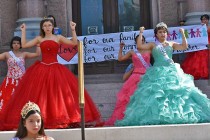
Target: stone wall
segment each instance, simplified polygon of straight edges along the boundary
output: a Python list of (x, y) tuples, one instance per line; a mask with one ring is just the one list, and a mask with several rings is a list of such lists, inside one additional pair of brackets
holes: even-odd
[(47, 0), (47, 15), (51, 15), (55, 16), (57, 25), (59, 27), (62, 29), (62, 35), (67, 36), (67, 28), (69, 28), (69, 22), (67, 18), (67, 13), (66, 0)]
[(17, 7), (16, 0), (1, 0), (0, 3), (0, 50), (3, 45), (8, 45), (10, 41), (13, 36), (13, 33), (16, 26), (16, 21), (18, 18), (17, 11)]
[(160, 16), (160, 20), (161, 22), (165, 22), (168, 26), (177, 26), (178, 24), (178, 18), (177, 7), (178, 9), (177, 1), (175, 0), (160, 0), (160, 6), (159, 4), (160, 8), (159, 6), (160, 10), (159, 8)]

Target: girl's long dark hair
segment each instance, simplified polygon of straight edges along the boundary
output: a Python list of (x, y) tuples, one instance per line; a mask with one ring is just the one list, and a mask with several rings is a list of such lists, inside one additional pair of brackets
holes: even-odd
[(33, 110), (29, 111), (24, 120), (22, 117), (22, 115), (19, 123), (18, 129), (15, 135), (15, 137), (17, 137), (21, 139), (22, 138), (23, 138), (27, 136), (27, 130), (25, 126), (24, 125), (26, 119), (31, 115), (37, 113), (41, 116), (41, 127), (38, 133), (39, 134), (45, 136), (46, 135), (44, 131), (44, 123), (40, 112), (36, 110)]
[(52, 23), (53, 29), (52, 30), (52, 34), (54, 34), (54, 23), (52, 19), (48, 18), (44, 18), (40, 23), (40, 35), (41, 37), (45, 37), (45, 33), (43, 29), (41, 28), (43, 28), (43, 24), (46, 22), (48, 22), (48, 21)]
[(54, 27), (57, 27), (57, 25), (55, 17), (53, 15), (49, 15), (46, 17), (51, 18), (53, 18), (54, 22), (53, 20), (54, 24)]

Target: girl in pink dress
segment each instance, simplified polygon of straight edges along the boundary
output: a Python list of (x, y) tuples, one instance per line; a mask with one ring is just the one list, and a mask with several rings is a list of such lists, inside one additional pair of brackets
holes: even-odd
[(11, 96), (14, 92), (15, 87), (18, 85), (19, 81), (25, 72), (25, 59), (29, 58), (33, 58), (39, 56), (41, 52), (39, 47), (37, 47), (37, 49), (35, 53), (25, 52), (20, 51), (21, 47), (21, 38), (17, 36), (16, 36), (12, 38), (10, 45), (11, 51), (0, 54), (0, 60), (4, 60), (7, 61), (8, 71), (7, 70), (7, 75), (4, 79), (0, 87), (0, 113), (5, 106), (9, 100), (10, 100)]
[[(133, 70), (131, 75), (125, 82), (117, 95), (117, 99), (115, 108), (111, 116), (105, 123), (105, 125), (109, 126), (113, 126), (116, 120), (120, 120), (123, 119), (124, 115), (124, 110), (125, 112), (126, 107), (130, 100), (130, 96), (133, 95), (134, 92), (137, 87), (137, 85), (139, 82), (142, 76), (146, 71), (146, 70), (150, 65), (150, 57), (151, 51), (145, 50), (147, 51), (143, 51), (139, 50), (135, 52), (132, 49), (123, 56), (122, 54), (122, 50), (125, 44), (124, 43), (120, 43), (120, 48), (118, 56), (118, 60), (120, 61), (124, 61), (132, 57), (133, 67), (131, 70)], [(135, 39), (136, 42), (139, 38), (140, 39), (138, 35)], [(142, 41), (145, 42), (145, 38), (143, 38)]]

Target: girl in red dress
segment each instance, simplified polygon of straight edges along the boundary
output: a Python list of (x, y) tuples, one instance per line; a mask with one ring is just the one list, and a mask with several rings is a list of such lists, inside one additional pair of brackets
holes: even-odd
[(11, 96), (14, 92), (15, 87), (18, 85), (19, 81), (25, 72), (25, 59), (29, 58), (33, 58), (39, 56), (41, 52), (40, 53), (40, 49), (38, 46), (35, 53), (25, 52), (23, 52), (19, 49), (23, 48), (21, 46), (21, 38), (17, 36), (16, 36), (14, 37), (13, 37), (10, 43), (10, 45), (11, 51), (0, 54), (0, 60), (4, 60), (7, 62), (8, 72), (7, 70), (7, 75), (4, 79), (0, 87), (0, 111), (4, 108), (8, 101), (10, 100)]
[[(209, 59), (208, 59), (210, 54), (208, 48), (207, 50), (203, 50), (194, 52), (187, 53), (186, 59), (184, 61), (181, 66), (184, 72), (193, 76), (195, 80), (202, 79), (208, 79), (209, 77), (209, 71), (208, 67)], [(208, 27), (209, 17), (207, 14), (203, 14), (200, 19), (202, 24), (206, 24), (207, 28), (208, 36), (208, 40), (210, 44), (210, 27)]]
[[(33, 102), (39, 105), (42, 113), (45, 124), (45, 128), (65, 128), (74, 126), (79, 125), (81, 121), (80, 114), (79, 102), (78, 85), (78, 81), (76, 77), (64, 66), (58, 63), (57, 59), (57, 55), (60, 43), (72, 45), (77, 45), (78, 40), (77, 39), (76, 30), (75, 32), (76, 23), (70, 21), (70, 26), (72, 33), (72, 39), (70, 40), (66, 38), (61, 35), (53, 35), (53, 20), (44, 18), (40, 24), (40, 35), (34, 39), (26, 43), (26, 27), (24, 23), (21, 27), (22, 33), (22, 47), (25, 48), (31, 47), (40, 44), (42, 55), (42, 62), (37, 62), (29, 68), (24, 75), (19, 85), (16, 89), (14, 95), (4, 110), (2, 110), (2, 114), (0, 117), (0, 130), (9, 130), (17, 128), (18, 122), (20, 118), (19, 113), (23, 105), (29, 101)], [(98, 110), (90, 97), (85, 90), (85, 119), (86, 123), (96, 125), (100, 122), (100, 114)]]

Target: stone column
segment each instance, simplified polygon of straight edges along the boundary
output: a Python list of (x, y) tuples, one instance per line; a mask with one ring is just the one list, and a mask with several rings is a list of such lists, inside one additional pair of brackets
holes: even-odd
[[(46, 13), (46, 9), (45, 8), (46, 4), (46, 0), (19, 0), (17, 1), (18, 13), (18, 17), (19, 19), (15, 22), (17, 23), (17, 27), (15, 30), (14, 35), (17, 36), (21, 36), (20, 24), (25, 23), (26, 25), (26, 39), (29, 40), (33, 39), (34, 38), (39, 35), (40, 31), (40, 21), (42, 20)], [(35, 58), (26, 61), (26, 68), (33, 64), (36, 59), (37, 61), (37, 58)], [(35, 51), (35, 47), (30, 48), (25, 51), (33, 52)]]
[(0, 0), (0, 44), (1, 50), (3, 46), (4, 46), (8, 47), (7, 46), (10, 42), (11, 39), (13, 35), (14, 29), (16, 26), (15, 22), (17, 19), (17, 10), (16, 1), (14, 0), (10, 1), (6, 0)]
[(210, 8), (209, 10), (210, 5), (210, 1), (208, 0), (186, 0), (188, 5), (188, 13), (186, 15), (186, 21), (185, 25), (201, 24), (199, 23), (201, 23), (200, 18), (200, 16), (204, 14), (208, 14), (210, 17)]
[(14, 33), (14, 35), (20, 36), (21, 35), (20, 28), (19, 28), (22, 23), (25, 23), (27, 28), (26, 33), (26, 37), (27, 39), (31, 39), (38, 35), (39, 35), (39, 25), (41, 20), (44, 16), (45, 12), (45, 0), (19, 0), (18, 3), (18, 13), (19, 19), (15, 22), (17, 22), (17, 27)]
[(161, 14), (160, 16), (160, 4), (159, 0), (150, 0), (150, 5), (152, 9), (151, 12), (151, 24), (154, 29), (156, 25), (156, 24), (160, 22), (161, 21), (160, 18)]
[(19, 13), (18, 11), (19, 17), (20, 18), (24, 18), (39, 17), (43, 17), (44, 15), (44, 0), (20, 0), (18, 1), (18, 5)]

